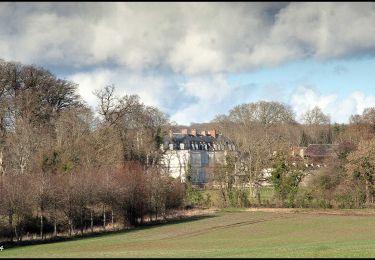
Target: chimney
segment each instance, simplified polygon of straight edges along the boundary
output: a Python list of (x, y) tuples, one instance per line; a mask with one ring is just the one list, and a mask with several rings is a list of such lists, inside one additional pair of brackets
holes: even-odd
[(186, 135), (188, 134), (188, 129), (186, 128), (182, 129), (181, 130), (181, 134)]
[(209, 135), (215, 138), (217, 138), (217, 134), (215, 129), (213, 130), (209, 130), (208, 133)]
[(191, 135), (196, 136), (197, 132), (195, 128), (191, 129)]
[(208, 135), (207, 134), (207, 132), (208, 131), (205, 130), (201, 131), (201, 135), (204, 136)]

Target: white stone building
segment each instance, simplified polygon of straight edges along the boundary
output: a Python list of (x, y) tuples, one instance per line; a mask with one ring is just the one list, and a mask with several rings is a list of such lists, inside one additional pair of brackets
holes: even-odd
[(202, 185), (206, 184), (209, 179), (209, 169), (213, 162), (224, 163), (226, 154), (230, 151), (235, 151), (235, 145), (215, 130), (203, 131), (199, 134), (197, 133), (196, 129), (192, 129), (189, 135), (187, 129), (183, 129), (180, 133), (171, 133), (168, 137), (164, 138), (164, 143), (161, 148), (164, 152), (162, 160), (162, 165), (167, 173), (176, 178), (180, 177), (182, 182), (185, 182), (188, 174), (190, 171), (191, 180), (193, 184)]

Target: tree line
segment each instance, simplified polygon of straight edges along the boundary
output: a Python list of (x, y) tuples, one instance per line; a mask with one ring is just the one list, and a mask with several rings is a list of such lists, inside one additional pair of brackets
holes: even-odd
[(77, 93), (77, 83), (61, 79), (41, 67), (0, 60), (0, 237), (18, 241), (29, 234), (43, 238), (48, 234), (52, 236), (82, 234), (93, 231), (95, 227), (105, 228), (116, 223), (121, 223), (125, 226), (141, 224), (148, 215), (150, 219), (156, 219), (165, 215), (168, 210), (181, 207), (184, 197), (184, 186), (178, 181), (164, 174), (158, 163), (161, 154), (159, 147), (162, 141), (162, 136), (169, 124), (168, 116), (155, 107), (145, 106), (137, 95), (115, 96), (115, 86), (109, 85), (95, 92), (99, 104), (95, 112), (88, 107)]
[[(298, 123), (295, 115), (290, 106), (279, 102), (272, 102), (261, 101), (253, 103), (237, 105), (226, 114), (219, 115), (210, 123), (210, 127), (216, 127), (236, 144), (236, 152), (228, 155), (226, 167), (215, 165), (211, 173), (211, 181), (212, 187), (219, 187), (219, 192), (223, 206), (247, 206), (256, 205), (286, 207), (328, 207), (349, 208), (374, 207), (375, 183), (375, 108), (366, 108), (361, 115), (351, 115), (348, 124), (331, 124), (329, 115), (323, 113), (319, 107), (315, 107), (302, 115), (303, 124)], [(307, 161), (290, 154), (290, 147), (306, 147), (310, 144), (335, 144), (330, 155), (323, 161), (326, 167), (314, 168), (309, 167)], [(266, 200), (262, 200), (263, 192), (271, 188), (266, 185), (270, 183), (273, 195)]]

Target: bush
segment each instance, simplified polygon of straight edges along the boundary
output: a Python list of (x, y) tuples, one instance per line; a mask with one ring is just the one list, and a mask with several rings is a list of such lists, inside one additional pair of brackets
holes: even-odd
[(305, 208), (313, 207), (314, 198), (311, 190), (304, 188), (300, 188), (297, 193), (295, 200), (295, 205), (296, 207)]
[(0, 224), (0, 242), (4, 240), (5, 242), (5, 238), (10, 238), (12, 230), (9, 226), (4, 224)]
[(335, 200), (337, 203), (338, 204), (338, 208), (354, 208), (355, 203), (354, 200), (350, 194), (340, 194), (335, 196)]
[[(28, 233), (34, 233), (39, 234), (40, 232), (41, 223), (40, 222), (40, 217), (36, 216), (26, 216), (21, 222), (19, 226), (20, 226), (25, 234)], [(53, 225), (47, 218), (43, 216), (43, 232), (46, 233), (53, 232)]]
[(229, 191), (228, 195), (230, 206), (231, 207), (246, 207), (250, 205), (249, 196), (249, 195), (247, 191), (239, 190), (235, 190), (230, 192)]
[(186, 193), (187, 200), (187, 204), (192, 204), (192, 206), (204, 207), (208, 207), (211, 206), (212, 202), (210, 193), (206, 193), (203, 191), (198, 190), (190, 186), (188, 186), (187, 189), (187, 195)]
[(169, 184), (166, 191), (166, 197), (165, 208), (168, 209), (174, 209), (178, 208), (182, 206), (185, 194), (185, 188), (183, 184), (178, 180), (176, 180), (169, 178)]
[(322, 199), (317, 203), (319, 203), (319, 207), (322, 208), (332, 208), (332, 207), (331, 203), (326, 200)]

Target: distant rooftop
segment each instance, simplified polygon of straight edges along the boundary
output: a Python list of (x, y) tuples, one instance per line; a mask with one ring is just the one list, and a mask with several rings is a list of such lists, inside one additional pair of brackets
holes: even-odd
[(311, 157), (323, 157), (330, 156), (333, 151), (334, 148), (338, 146), (339, 145), (333, 144), (309, 144), (305, 151), (305, 155)]
[(183, 129), (178, 133), (169, 132), (169, 135), (164, 138), (164, 149), (183, 150), (189, 149), (194, 150), (234, 150), (235, 148), (234, 144), (215, 129), (211, 130), (205, 130), (198, 132), (194, 127), (188, 134), (188, 129)]

